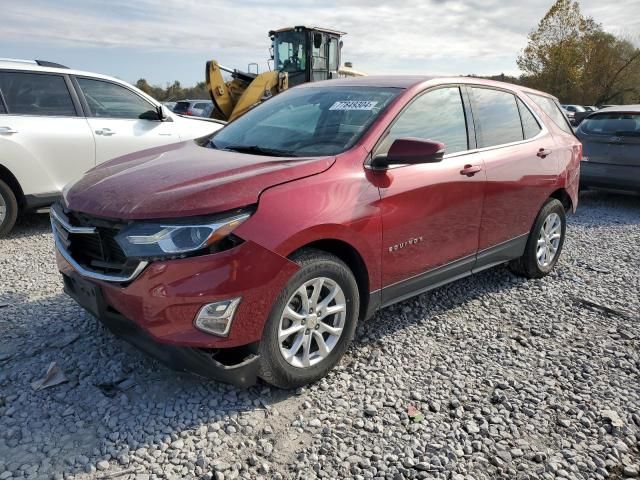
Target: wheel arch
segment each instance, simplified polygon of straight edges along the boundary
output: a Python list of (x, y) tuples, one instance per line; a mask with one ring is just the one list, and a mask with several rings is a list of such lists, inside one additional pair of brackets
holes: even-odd
[(551, 193), (550, 198), (554, 198), (560, 201), (564, 207), (566, 213), (570, 211), (574, 210), (574, 206), (573, 201), (571, 197), (565, 188), (560, 188)]
[(365, 262), (359, 251), (352, 245), (346, 241), (333, 238), (326, 238), (312, 241), (295, 249), (287, 255), (287, 259), (304, 249), (313, 249), (320, 250), (333, 255), (337, 257), (345, 263), (354, 274), (360, 295), (360, 319), (367, 318), (371, 301), (370, 289), (369, 272)]
[(16, 198), (18, 205), (20, 209), (24, 208), (25, 204), (25, 198), (24, 193), (20, 184), (17, 179), (9, 169), (4, 166), (5, 165), (0, 164), (0, 180), (4, 181), (12, 190)]

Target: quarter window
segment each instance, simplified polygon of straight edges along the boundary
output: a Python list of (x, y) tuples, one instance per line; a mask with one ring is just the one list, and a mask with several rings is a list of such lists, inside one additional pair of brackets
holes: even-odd
[(137, 119), (147, 112), (155, 110), (155, 106), (151, 104), (133, 92), (121, 86), (108, 82), (97, 80), (82, 78), (78, 78), (78, 82), (88, 104), (93, 117), (132, 119)]
[(573, 133), (572, 128), (568, 122), (567, 118), (553, 98), (547, 97), (546, 96), (528, 93), (527, 95), (553, 120), (555, 124), (567, 133)]
[(447, 154), (468, 150), (468, 141), (466, 121), (460, 89), (456, 87), (447, 87), (430, 91), (420, 96), (403, 111), (392, 126), (387, 136), (377, 151), (382, 154), (387, 152), (395, 139), (411, 137), (427, 139), (444, 143)]
[(510, 143), (523, 140), (523, 132), (515, 96), (507, 92), (483, 88), (473, 87), (473, 106), (476, 131), (479, 147), (488, 147)]
[(517, 101), (520, 112), (522, 123), (522, 127), (525, 139), (529, 139), (535, 137), (541, 131), (541, 127), (528, 107), (518, 98)]
[(0, 72), (0, 87), (9, 113), (20, 115), (61, 116), (76, 116), (76, 111), (64, 78), (59, 75), (38, 74), (15, 72)]

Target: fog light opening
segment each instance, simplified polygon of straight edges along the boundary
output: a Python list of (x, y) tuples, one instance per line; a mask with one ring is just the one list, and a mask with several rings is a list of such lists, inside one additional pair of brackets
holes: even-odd
[(235, 312), (241, 300), (241, 296), (233, 299), (225, 300), (204, 305), (197, 314), (194, 324), (197, 328), (203, 332), (219, 336), (226, 336), (228, 335)]

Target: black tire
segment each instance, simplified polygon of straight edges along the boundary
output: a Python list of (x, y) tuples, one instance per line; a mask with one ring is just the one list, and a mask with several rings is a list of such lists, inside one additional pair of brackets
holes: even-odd
[[(316, 249), (305, 249), (294, 255), (291, 259), (300, 265), (301, 269), (294, 274), (278, 297), (266, 322), (259, 348), (260, 357), (259, 376), (269, 384), (285, 389), (296, 388), (313, 382), (325, 376), (341, 359), (353, 338), (357, 324), (360, 300), (358, 287), (354, 275), (344, 262), (335, 256)], [(300, 286), (316, 277), (325, 277), (337, 283), (343, 291), (346, 305), (346, 317), (341, 336), (327, 356), (315, 365), (304, 368), (294, 366), (288, 363), (280, 352), (278, 334), (282, 314), (289, 300)]]
[(0, 206), (4, 205), (6, 209), (4, 219), (0, 221), (0, 237), (4, 237), (11, 231), (15, 224), (18, 213), (18, 205), (17, 200), (13, 191), (4, 181), (0, 180), (0, 197), (2, 201), (0, 201)]
[[(524, 253), (521, 257), (511, 262), (510, 267), (513, 272), (517, 274), (531, 279), (544, 277), (552, 271), (560, 256), (564, 244), (566, 229), (566, 217), (564, 207), (560, 201), (550, 197), (545, 203), (537, 216), (529, 235)], [(542, 266), (538, 263), (537, 256), (537, 244), (540, 233), (545, 221), (550, 215), (555, 213), (560, 217), (561, 225), (561, 234), (557, 250), (551, 262), (547, 266)]]

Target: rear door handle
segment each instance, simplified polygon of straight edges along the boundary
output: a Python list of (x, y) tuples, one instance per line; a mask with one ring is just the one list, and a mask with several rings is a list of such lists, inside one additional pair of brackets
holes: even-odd
[(109, 136), (115, 135), (115, 132), (108, 128), (104, 128), (96, 130), (95, 129), (95, 133), (98, 135)]
[(14, 134), (19, 132), (8, 126), (0, 126), (0, 134)]
[(542, 148), (541, 147), (537, 153), (537, 156), (541, 158), (544, 158), (552, 153), (552, 151), (548, 149)]
[(477, 165), (471, 165), (469, 164), (464, 166), (464, 167), (460, 172), (461, 175), (466, 175), (467, 177), (471, 177), (482, 170), (482, 167)]

